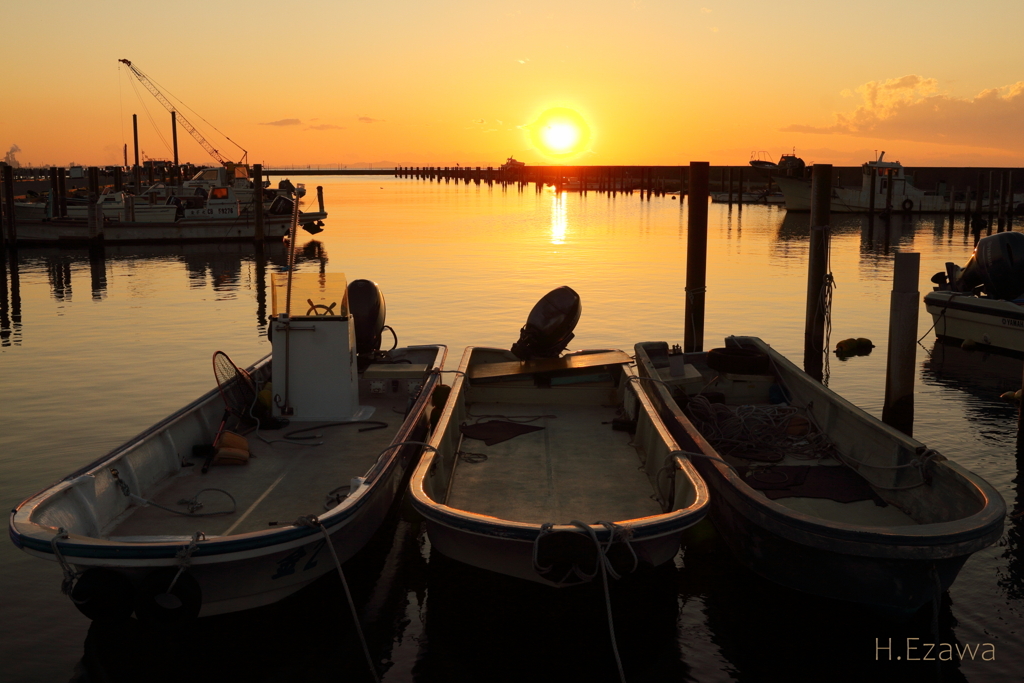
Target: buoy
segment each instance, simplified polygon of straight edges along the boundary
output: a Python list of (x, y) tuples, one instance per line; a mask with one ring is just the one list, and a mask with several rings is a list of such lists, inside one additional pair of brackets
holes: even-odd
[(870, 339), (864, 338), (849, 338), (836, 343), (835, 354), (842, 359), (853, 356), (865, 356), (870, 354), (874, 346)]
[(977, 342), (971, 339), (964, 339), (960, 347), (965, 350), (973, 350), (977, 346)]
[(1001, 394), (1000, 398), (1009, 402), (1017, 402), (1021, 401), (1022, 395), (1022, 390), (1017, 390), (1015, 391), (1008, 391)]
[(91, 620), (99, 622), (123, 620), (129, 618), (134, 608), (134, 588), (129, 578), (123, 574), (105, 567), (96, 567), (86, 570), (77, 580), (71, 592), (72, 601), (80, 612)]

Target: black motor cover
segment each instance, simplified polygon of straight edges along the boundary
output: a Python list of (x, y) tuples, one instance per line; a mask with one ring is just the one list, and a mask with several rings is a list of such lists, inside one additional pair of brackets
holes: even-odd
[(382, 293), (376, 283), (365, 279), (351, 281), (348, 286), (349, 309), (354, 318), (354, 322), (356, 341), (356, 350), (359, 355), (372, 354), (380, 349), (382, 338), (382, 332), (385, 324), (386, 310), (385, 301)]
[(1024, 234), (1017, 232), (1004, 232), (984, 237), (979, 241), (971, 258), (965, 266), (957, 280), (955, 290), (960, 291), (971, 291), (980, 286), (984, 286), (984, 291), (988, 296), (999, 299), (1013, 300), (1024, 293)]
[(574, 337), (573, 331), (579, 320), (582, 309), (580, 297), (574, 290), (566, 286), (562, 286), (553, 290), (540, 299), (531, 311), (525, 325), (522, 329), (520, 338), (511, 348), (512, 353), (522, 360), (528, 360), (532, 358), (557, 358)]

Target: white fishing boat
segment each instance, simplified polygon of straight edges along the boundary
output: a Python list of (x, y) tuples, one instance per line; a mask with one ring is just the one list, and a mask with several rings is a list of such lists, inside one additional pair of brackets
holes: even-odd
[(92, 619), (126, 618), (134, 611), (139, 620), (178, 625), (192, 618), (238, 611), (275, 602), (340, 566), (369, 540), (404, 487), (430, 430), (427, 413), (447, 350), (442, 346), (408, 346), (380, 352), (384, 318), (383, 298), (374, 284), (361, 279), (347, 285), (343, 273), (307, 274), (273, 278), (272, 354), (243, 372), (220, 352), (213, 359), (218, 386), (105, 455), (25, 500), (10, 514), (9, 533), (15, 545), (31, 555), (61, 565), (65, 591), (81, 611)]
[(711, 490), (711, 517), (723, 542), (741, 564), (770, 581), (814, 595), (869, 605), (887, 614), (904, 617), (942, 596), (970, 556), (1000, 540), (1007, 508), (999, 492), (981, 477), (871, 416), (817, 382), (761, 340), (753, 337), (728, 337), (724, 348), (686, 354), (662, 341), (636, 345), (637, 366), (658, 412)]
[[(892, 211), (915, 212), (937, 212), (948, 211), (948, 204), (942, 194), (922, 190), (914, 186), (912, 179), (905, 174), (904, 167), (897, 161), (884, 161), (884, 150), (877, 160), (862, 164), (862, 186), (850, 188), (838, 186), (832, 187), (831, 211), (837, 213), (867, 213), (873, 205), (875, 211), (881, 213), (889, 206)], [(811, 180), (807, 178), (778, 175), (774, 179), (785, 197), (786, 210), (809, 211), (811, 204)], [(874, 200), (872, 203), (872, 184), (874, 188)]]
[[(99, 196), (99, 203), (103, 213), (103, 222), (88, 220), (88, 206), (68, 207), (69, 218), (18, 217), (17, 234), (19, 243), (40, 245), (83, 243), (101, 239), (106, 243), (135, 244), (185, 242), (215, 242), (253, 240), (256, 233), (255, 216), (251, 205), (243, 204), (233, 187), (213, 187), (208, 196), (192, 195), (171, 195), (158, 198), (156, 194), (133, 197), (122, 192), (114, 192)], [(264, 208), (264, 239), (279, 240), (286, 236), (293, 219), (294, 203), (304, 196), (305, 188), (300, 184), (293, 196), (278, 196)], [(298, 211), (298, 224), (314, 234), (321, 231), (322, 222), (328, 215), (323, 211)]]
[(583, 351), (561, 355), (579, 316), (579, 299), (571, 289), (562, 286), (539, 301), (513, 350), (467, 347), (426, 452), (410, 481), (413, 505), (425, 518), (431, 545), (449, 558), (494, 572), (557, 587), (581, 583), (609, 573), (621, 576), (641, 567), (662, 565), (677, 554), (684, 530), (704, 518), (708, 505), (707, 488), (686, 458), (677, 457), (678, 448), (636, 379), (631, 357), (619, 351)]
[(924, 302), (928, 313), (932, 315), (936, 337), (948, 340), (990, 346), (1024, 353), (1024, 233), (1004, 232), (987, 236), (979, 240), (974, 253), (963, 268), (947, 262), (945, 271), (937, 273), (931, 280), (936, 283), (935, 290), (925, 295)]

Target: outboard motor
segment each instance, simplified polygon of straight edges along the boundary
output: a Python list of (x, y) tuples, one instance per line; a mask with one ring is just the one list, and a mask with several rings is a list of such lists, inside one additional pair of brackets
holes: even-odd
[(579, 295), (572, 289), (566, 286), (562, 286), (553, 290), (540, 299), (530, 312), (526, 323), (522, 329), (520, 339), (512, 345), (511, 352), (523, 361), (533, 358), (557, 358), (574, 337), (573, 331), (580, 318), (582, 307)]
[(365, 279), (351, 281), (348, 286), (349, 309), (354, 318), (358, 366), (360, 373), (373, 362), (386, 356), (386, 352), (381, 352), (382, 334), (385, 327), (386, 307), (383, 295), (376, 283)]
[(1024, 293), (1024, 234), (1017, 232), (1004, 232), (984, 237), (978, 242), (974, 254), (956, 276), (952, 286), (955, 291), (970, 292), (982, 286), (987, 296), (998, 299), (1012, 300)]

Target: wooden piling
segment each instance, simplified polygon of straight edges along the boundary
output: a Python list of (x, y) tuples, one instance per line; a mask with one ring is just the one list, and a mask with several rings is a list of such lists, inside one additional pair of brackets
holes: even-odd
[(891, 171), (893, 169), (886, 169), (886, 194), (885, 215), (887, 219), (891, 216), (892, 210), (892, 200), (894, 175)]
[[(265, 238), (264, 216), (263, 203), (263, 177), (262, 164), (252, 164), (253, 191), (254, 241), (261, 248)], [(296, 203), (299, 198), (295, 198)]]
[(138, 134), (137, 115), (133, 113), (133, 129), (134, 151), (134, 166), (133, 170), (134, 186), (134, 194), (139, 194), (141, 190), (141, 169), (139, 161), (139, 151)]
[(733, 201), (733, 171), (732, 167), (729, 167), (728, 172), (728, 204), (731, 208)]
[(877, 170), (874, 168), (870, 168), (871, 179), (870, 184), (869, 211), (869, 216), (874, 216), (876, 207), (877, 181)]
[(955, 198), (956, 200), (955, 186), (951, 183), (949, 187), (949, 212), (948, 210), (949, 218), (950, 230), (952, 230), (955, 218)]
[(58, 216), (63, 218), (67, 217), (67, 170), (61, 167), (57, 169), (58, 193), (57, 198)]
[(14, 178), (14, 169), (9, 165), (5, 164), (2, 166), (3, 172), (3, 176), (2, 180), (4, 197), (6, 202), (5, 217), (6, 236), (9, 246), (15, 247), (17, 242), (17, 235), (15, 209)]
[(738, 183), (737, 202), (737, 206), (738, 210), (742, 210), (743, 203), (744, 187), (744, 170), (742, 167), (738, 169)]
[(179, 164), (178, 143), (177, 136), (176, 113), (175, 111), (171, 111), (171, 125), (172, 131), (173, 153), (173, 164), (176, 169)]
[(1013, 170), (1008, 171), (1007, 186), (1008, 201), (1007, 212), (1007, 230), (1012, 230), (1014, 212), (1015, 208), (1014, 204), (1013, 177)]
[(1006, 226), (1006, 209), (1008, 189), (1008, 184), (1005, 172), (1000, 172), (999, 177), (999, 193), (998, 216), (999, 231), (1002, 232)]
[(823, 377), (824, 337), (825, 309), (823, 299), (824, 290), (828, 285), (826, 281), (829, 246), (829, 236), (832, 164), (815, 164), (812, 168), (808, 273), (806, 296), (804, 346), (804, 368), (806, 373), (820, 382)]
[(885, 394), (885, 402), (883, 408), (883, 421), (912, 437), (914, 412), (914, 382), (916, 371), (916, 352), (920, 298), (918, 289), (920, 254), (915, 252), (895, 253), (894, 266), (893, 289), (891, 294)]
[(994, 218), (993, 207), (995, 197), (994, 178), (994, 170), (989, 170), (988, 187), (987, 220), (990, 226)]
[(323, 186), (316, 186), (317, 193), (318, 209), (320, 213), (325, 213), (325, 208), (323, 192)]
[(984, 193), (982, 189), (984, 176), (983, 173), (979, 173), (978, 178), (978, 186), (974, 214), (976, 219), (982, 220), (983, 216), (983, 197)]
[(709, 184), (709, 162), (691, 162), (689, 168), (689, 178), (687, 234), (687, 258), (684, 313), (684, 350), (690, 352), (703, 350), (704, 317), (706, 294), (708, 212)]

